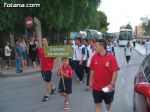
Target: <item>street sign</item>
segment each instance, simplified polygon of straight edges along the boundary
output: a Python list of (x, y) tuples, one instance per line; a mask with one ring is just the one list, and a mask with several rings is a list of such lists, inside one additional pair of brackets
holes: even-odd
[(27, 28), (32, 28), (33, 26), (33, 18), (30, 16), (29, 16), (25, 18), (25, 22), (27, 23), (25, 23)]
[(44, 53), (45, 57), (60, 57), (58, 58), (62, 57), (66, 57), (71, 58), (73, 57), (73, 50), (71, 46), (45, 46), (44, 49)]

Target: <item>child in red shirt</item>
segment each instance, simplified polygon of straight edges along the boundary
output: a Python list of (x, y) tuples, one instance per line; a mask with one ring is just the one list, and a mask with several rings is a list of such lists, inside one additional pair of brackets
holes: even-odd
[[(44, 102), (48, 101), (49, 97), (50, 90), (51, 90), (51, 94), (55, 94), (54, 93), (56, 89), (56, 87), (54, 87), (51, 81), (52, 75), (52, 71), (54, 64), (54, 58), (45, 57), (44, 53), (44, 49), (43, 48), (39, 48), (38, 51), (38, 56), (40, 61), (41, 71), (42, 77), (45, 82), (46, 87), (45, 88), (45, 94), (42, 100), (42, 102)], [(45, 38), (43, 38), (42, 41), (43, 46), (48, 46), (48, 40)]]
[(73, 93), (72, 92), (72, 82), (73, 72), (71, 66), (69, 66), (69, 62), (68, 58), (62, 58), (62, 65), (59, 71), (59, 73), (61, 76), (59, 84), (58, 92), (60, 93), (60, 96), (61, 94), (64, 98), (64, 107), (65, 111), (67, 109), (69, 109), (69, 94)]

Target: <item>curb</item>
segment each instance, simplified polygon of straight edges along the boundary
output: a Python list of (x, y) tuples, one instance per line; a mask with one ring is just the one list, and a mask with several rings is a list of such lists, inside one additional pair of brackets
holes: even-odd
[(34, 75), (36, 73), (40, 73), (40, 70), (35, 70), (37, 71), (34, 71), (22, 73), (8, 74), (3, 74), (1, 70), (0, 73), (0, 78), (14, 77), (18, 77), (25, 76)]
[[(28, 72), (18, 73), (8, 74), (4, 74), (3, 71), (0, 70), (0, 78), (4, 78), (13, 77), (20, 77), (24, 76), (35, 75), (36, 73), (40, 73), (41, 70), (40, 69), (38, 70)], [(59, 65), (58, 60), (59, 59), (55, 60), (54, 64), (55, 63), (57, 63), (53, 68), (53, 70), (57, 70)]]
[[(20, 73), (10, 74), (3, 74), (1, 70), (0, 73), (0, 78), (4, 78), (13, 77), (20, 77), (25, 76), (34, 75), (38, 73), (40, 73), (40, 69), (38, 70), (27, 72)], [(58, 68), (58, 65), (54, 67), (53, 70), (54, 71), (58, 70), (59, 66)]]
[(135, 51), (140, 55), (143, 57), (146, 57), (136, 49), (134, 47), (134, 51)]

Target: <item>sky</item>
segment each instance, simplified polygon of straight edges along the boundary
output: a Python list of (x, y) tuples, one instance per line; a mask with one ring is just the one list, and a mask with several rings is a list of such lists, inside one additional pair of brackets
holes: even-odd
[(101, 3), (99, 8), (97, 9), (103, 11), (106, 15), (108, 19), (108, 22), (111, 24), (107, 27), (109, 28), (108, 32), (118, 32), (121, 25), (125, 25), (129, 23), (130, 23), (133, 29), (136, 27), (134, 26), (141, 24), (141, 17), (146, 17), (146, 16), (150, 17), (150, 0), (101, 0)]

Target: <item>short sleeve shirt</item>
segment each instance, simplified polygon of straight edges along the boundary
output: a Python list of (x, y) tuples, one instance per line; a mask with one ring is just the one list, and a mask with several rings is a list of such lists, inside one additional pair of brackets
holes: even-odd
[(54, 59), (52, 58), (46, 57), (44, 56), (44, 52), (43, 48), (39, 48), (38, 51), (38, 56), (40, 61), (41, 71), (51, 71), (53, 68), (54, 63)]
[(108, 54), (104, 56), (100, 56), (97, 52), (92, 58), (90, 66), (90, 70), (91, 68), (94, 72), (94, 78), (92, 86), (92, 88), (96, 90), (100, 90), (104, 87), (111, 83), (112, 78), (113, 74), (113, 72), (117, 71), (119, 70), (119, 66), (118, 65), (115, 57), (112, 53), (108, 53)]
[(68, 75), (69, 76), (63, 76), (66, 78), (72, 78), (73, 76), (73, 71), (71, 67), (69, 66), (62, 66), (62, 68), (61, 68), (64, 73)]

